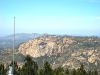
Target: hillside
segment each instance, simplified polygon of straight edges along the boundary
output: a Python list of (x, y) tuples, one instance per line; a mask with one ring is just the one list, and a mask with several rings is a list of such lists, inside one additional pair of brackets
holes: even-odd
[[(17, 47), (16, 45), (15, 57), (16, 61), (20, 62), (21, 64), (23, 61), (24, 56), (28, 55), (28, 54), (32, 56), (34, 61), (38, 62), (39, 66), (42, 67), (42, 63), (44, 63), (47, 59), (51, 64), (53, 68), (55, 68), (59, 66), (61, 66), (65, 68), (67, 67), (71, 69), (74, 68), (78, 68), (81, 62), (82, 63), (84, 64), (86, 69), (90, 69), (93, 70), (95, 69), (100, 71), (100, 66), (99, 68), (100, 64), (100, 38), (93, 36), (90, 37), (84, 36), (85, 37), (81, 36), (62, 36), (48, 35), (44, 35), (28, 41), (18, 45)], [(1, 55), (0, 57), (3, 57), (3, 60), (7, 61), (11, 60), (11, 55), (12, 57), (11, 53), (13, 53), (8, 51), (12, 51), (12, 49), (8, 48), (9, 49), (5, 49), (4, 52), (6, 54), (2, 55), (1, 56), (2, 52), (0, 55)], [(0, 60), (2, 60), (1, 58)], [(7, 54), (8, 53), (8, 56)]]

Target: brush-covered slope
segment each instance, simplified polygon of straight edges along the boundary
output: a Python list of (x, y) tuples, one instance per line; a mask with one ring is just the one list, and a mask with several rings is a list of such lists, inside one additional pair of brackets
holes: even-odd
[(83, 63), (85, 64), (87, 69), (89, 68), (94, 69), (100, 69), (100, 67), (97, 66), (100, 66), (100, 38), (92, 36), (90, 37), (84, 36), (86, 37), (76, 36), (61, 36), (63, 37), (59, 36), (49, 35), (44, 35), (46, 36), (41, 36), (32, 40), (28, 40), (30, 41), (24, 43), (19, 46), (18, 51), (24, 55), (27, 55), (28, 54), (35, 58), (35, 60), (41, 64), (42, 63), (44, 62), (42, 61), (49, 60), (53, 67), (64, 66), (62, 67), (76, 68), (81, 64), (79, 63)]
[[(91, 69), (91, 70), (95, 69), (100, 71), (100, 38), (93, 36), (90, 37), (84, 36), (85, 37), (81, 36), (63, 36), (47, 35), (43, 35), (45, 36), (41, 36), (37, 38), (33, 39), (23, 43), (18, 46), (17, 47), (15, 53), (16, 56), (15, 57), (18, 62), (23, 62), (23, 58), (28, 54), (32, 56), (33, 58), (33, 60), (37, 61), (40, 67), (41, 67), (46, 60), (50, 62), (53, 68), (55, 68), (59, 66), (61, 66), (65, 68), (67, 67), (71, 69), (74, 68), (78, 68), (81, 62), (82, 63), (84, 64), (86, 69)], [(8, 58), (6, 59), (11, 59), (11, 52), (7, 55), (8, 50), (4, 50), (7, 51), (5, 55), (4, 54), (5, 59), (4, 57), (5, 60), (7, 56)], [(0, 57), (2, 57), (1, 55)]]

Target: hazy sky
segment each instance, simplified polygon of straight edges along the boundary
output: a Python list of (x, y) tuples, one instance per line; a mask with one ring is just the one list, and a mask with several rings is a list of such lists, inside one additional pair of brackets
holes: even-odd
[(16, 19), (16, 33), (41, 33), (58, 34), (68, 34), (72, 35), (73, 34), (90, 35), (100, 35), (100, 0), (0, 0), (0, 36), (4, 36), (6, 35), (13, 34), (13, 32), (14, 16)]

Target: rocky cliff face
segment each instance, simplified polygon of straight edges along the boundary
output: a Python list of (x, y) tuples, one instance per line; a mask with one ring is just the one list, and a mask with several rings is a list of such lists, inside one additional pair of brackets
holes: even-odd
[(75, 41), (69, 38), (65, 37), (61, 39), (61, 37), (55, 36), (42, 36), (40, 37), (32, 40), (28, 40), (30, 41), (24, 43), (20, 45), (18, 51), (19, 49), (19, 52), (25, 55), (29, 54), (34, 57), (38, 57), (43, 56), (46, 54), (51, 55), (57, 55), (55, 54), (59, 53), (63, 52), (64, 49), (62, 49), (66, 47), (67, 48), (70, 44), (74, 42)]

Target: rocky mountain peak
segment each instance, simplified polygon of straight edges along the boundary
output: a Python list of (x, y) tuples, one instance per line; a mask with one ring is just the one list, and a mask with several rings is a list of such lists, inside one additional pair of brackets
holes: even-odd
[(59, 53), (61, 53), (63, 51), (63, 47), (68, 47), (70, 43), (71, 44), (73, 41), (73, 40), (69, 38), (66, 37), (61, 39), (61, 37), (55, 36), (50, 36), (44, 35), (46, 36), (43, 36), (36, 38), (32, 40), (28, 40), (30, 41), (24, 43), (20, 45), (18, 51), (19, 49), (19, 52), (25, 55), (29, 54), (34, 57), (39, 57), (45, 55), (45, 54), (52, 55)]

